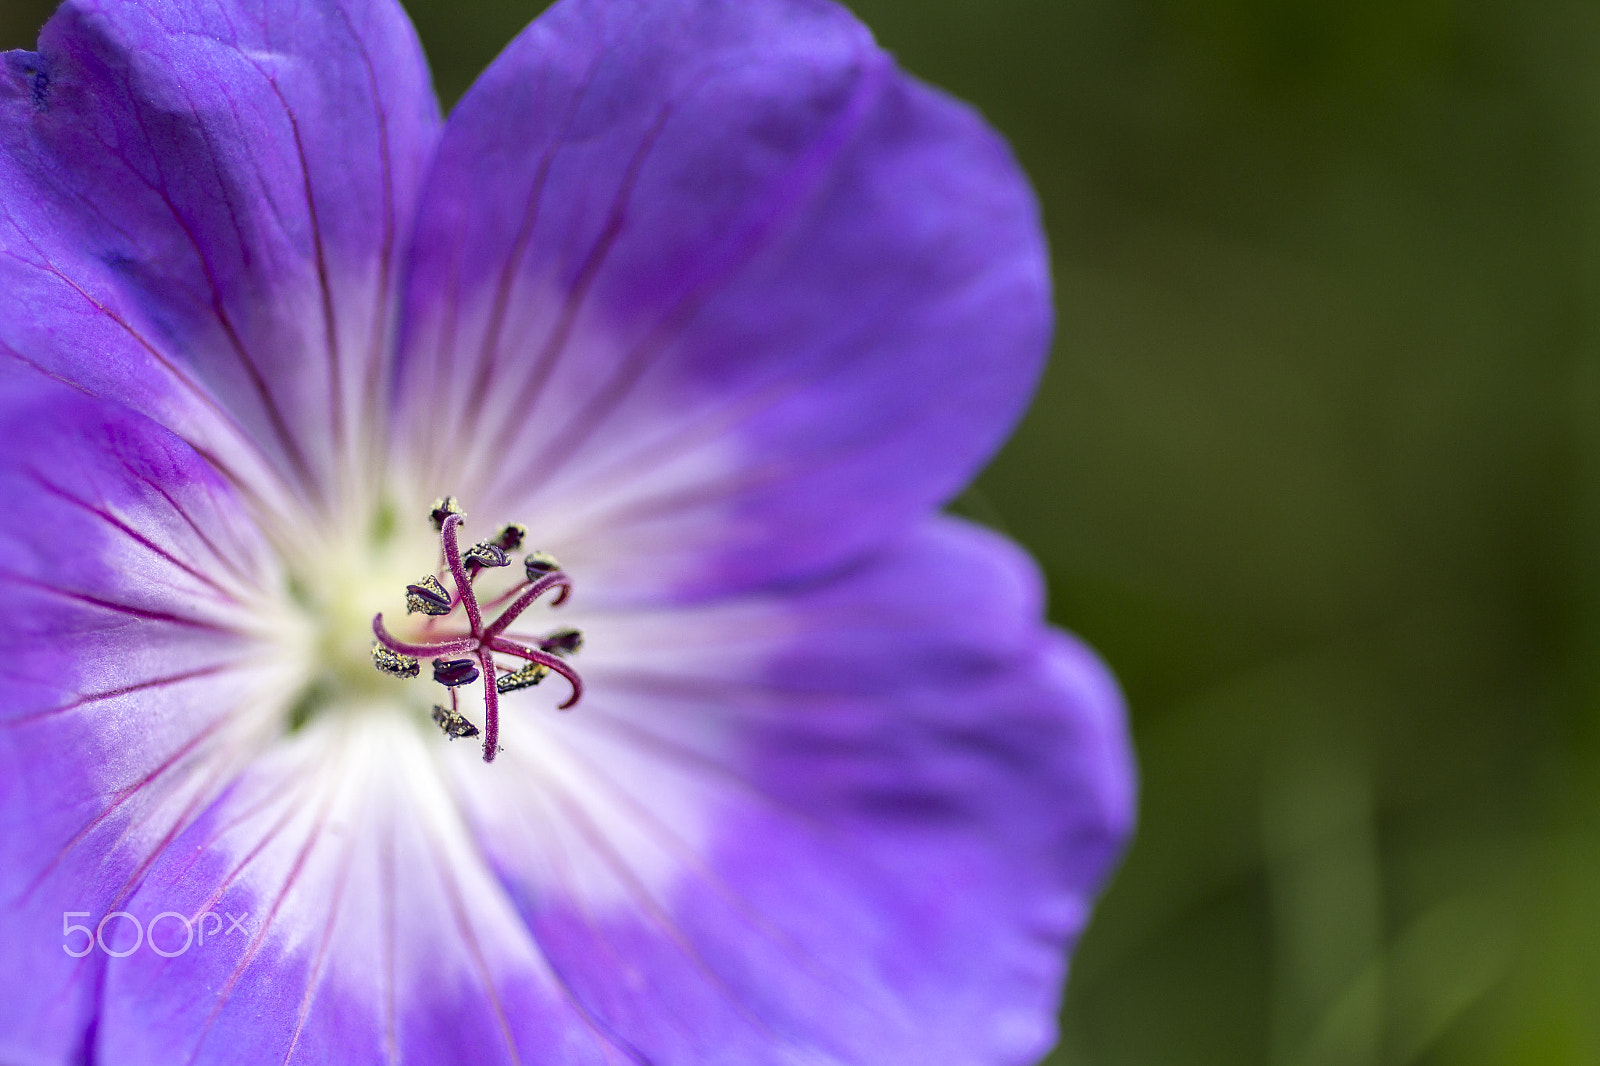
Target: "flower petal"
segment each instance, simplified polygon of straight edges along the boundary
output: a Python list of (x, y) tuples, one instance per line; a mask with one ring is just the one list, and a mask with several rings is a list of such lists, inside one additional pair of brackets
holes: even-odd
[(654, 1063), (1024, 1063), (1043, 1053), (1051, 1041), (1064, 964), (1063, 945), (1075, 940), (1132, 824), (1133, 771), (1119, 693), (1106, 671), (1081, 644), (1038, 626), (1038, 582), (1030, 564), (1000, 538), (940, 519), (876, 562), (788, 597), (763, 597), (587, 627), (585, 703), (571, 715), (551, 717), (546, 707), (506, 708), (504, 750), (492, 775), (460, 759), (452, 787), (515, 908), (585, 1011)]
[(1004, 144), (972, 111), (903, 75), (843, 8), (813, 0), (561, 0), (506, 51), (452, 113), (426, 192), (404, 308), (399, 443), (416, 454), (430, 491), (453, 491), (478, 510), (521, 517), (581, 575), (590, 561), (625, 561), (618, 587), (670, 578), (679, 591), (735, 588), (811, 571), (849, 557), (954, 493), (999, 442), (1027, 400), (1050, 330), (1048, 265), (1032, 193)]
[(392, 269), (440, 121), (424, 60), (410, 25), (395, 0), (171, 0), (69, 0), (42, 31), (38, 52), (0, 55), (0, 353), (23, 359), (96, 393), (115, 397), (175, 428), (232, 468), (254, 440), (278, 474), (314, 495), (334, 475), (335, 445), (354, 442), (386, 360)]
[[(0, 713), (0, 908), (11, 932), (0, 940), (0, 1062), (66, 1061), (79, 1055), (96, 1016), (104, 957), (92, 952), (76, 959), (104, 916), (122, 908), (160, 851), (279, 727), (277, 697), (298, 683), (290, 666), (274, 660), (258, 629), (264, 615), (258, 600), (278, 575), (230, 491), (186, 444), (145, 417), (8, 366), (0, 366), (0, 496), (8, 505), (0, 534), (0, 596), (8, 615), (0, 634), (0, 681), (7, 695)], [(115, 919), (105, 934), (123, 933)]]

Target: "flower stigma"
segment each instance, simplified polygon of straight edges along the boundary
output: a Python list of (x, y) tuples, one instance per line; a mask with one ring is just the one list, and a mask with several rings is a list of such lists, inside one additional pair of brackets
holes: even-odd
[[(403, 639), (390, 631), (381, 612), (372, 617), (372, 664), (380, 673), (411, 680), (421, 675), (421, 659), (431, 659), (432, 679), (449, 692), (449, 706), (435, 705), (431, 717), (449, 739), (479, 736), (479, 728), (461, 712), (458, 689), (480, 684), (483, 702), (483, 761), (492, 762), (499, 751), (499, 696), (539, 684), (551, 672), (560, 674), (572, 687), (571, 695), (558, 709), (569, 709), (583, 697), (582, 679), (564, 659), (580, 650), (583, 636), (575, 629), (562, 629), (532, 641), (508, 639), (505, 631), (534, 603), (552, 591), (551, 607), (560, 607), (572, 592), (572, 582), (553, 557), (535, 550), (523, 560), (524, 579), (482, 603), (475, 584), (482, 573), (511, 566), (511, 554), (522, 549), (526, 528), (515, 524), (504, 525), (493, 537), (462, 550), (458, 535), (466, 519), (453, 496), (436, 502), (429, 516), (440, 538), (442, 563), (434, 572), (405, 587), (407, 615), (422, 615)], [(504, 605), (493, 621), (486, 621), (484, 611)], [(499, 664), (496, 655), (521, 661), (516, 667)]]

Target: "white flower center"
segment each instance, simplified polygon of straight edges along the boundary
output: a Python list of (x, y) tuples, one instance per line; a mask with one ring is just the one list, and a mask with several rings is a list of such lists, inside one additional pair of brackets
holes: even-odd
[(404, 615), (406, 585), (421, 578), (438, 559), (437, 537), (412, 513), (401, 520), (394, 508), (384, 506), (361, 521), (353, 521), (286, 560), (292, 613), (297, 617), (295, 640), (306, 669), (305, 687), (289, 710), (297, 727), (313, 714), (384, 708), (425, 719), (429, 711), (428, 693), (376, 672), (372, 659), (372, 620), (376, 614)]
[[(297, 553), (286, 583), (299, 622), (289, 627), (297, 636), (303, 680), (288, 712), (291, 732), (330, 708), (390, 708), (427, 716), (452, 740), (482, 736), (483, 761), (493, 762), (499, 752), (500, 697), (539, 685), (553, 673), (571, 686), (563, 710), (582, 699), (582, 679), (567, 659), (582, 647), (582, 633), (569, 627), (535, 635), (526, 631), (525, 611), (542, 599), (558, 607), (572, 591), (572, 581), (551, 555), (536, 550), (522, 555), (527, 531), (521, 524), (502, 524), (474, 543), (463, 538), (466, 520), (454, 498), (446, 498), (424, 511), (438, 538), (431, 545), (410, 526), (393, 520), (394, 508), (376, 510), (377, 519)], [(433, 684), (405, 685), (426, 675)]]

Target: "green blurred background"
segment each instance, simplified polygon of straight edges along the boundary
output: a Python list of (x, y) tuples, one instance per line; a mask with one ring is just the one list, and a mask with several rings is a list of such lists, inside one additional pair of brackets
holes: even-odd
[[(1054, 619), (1084, 634), (1116, 667), (1130, 698), (1145, 782), (1141, 833), (1076, 960), (1056, 1062), (1097, 1066), (1600, 1063), (1600, 331), (1600, 5), (1485, 0), (856, 0), (856, 8), (909, 69), (975, 103), (1011, 138), (1041, 192), (1054, 249), (1061, 326), (1056, 360), (1018, 437), (958, 507), (1029, 544), (1049, 571)], [(542, 5), (531, 0), (411, 0), (447, 102)], [(28, 46), (48, 3), (0, 0), (0, 46)]]

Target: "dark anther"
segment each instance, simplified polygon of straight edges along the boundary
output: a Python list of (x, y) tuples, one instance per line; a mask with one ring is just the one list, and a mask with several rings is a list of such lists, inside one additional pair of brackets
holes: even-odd
[(406, 604), (408, 613), (421, 613), (432, 616), (442, 616), (450, 613), (453, 605), (450, 597), (436, 576), (429, 575), (420, 581), (406, 587)]
[(434, 681), (452, 688), (474, 683), (479, 677), (481, 672), (473, 659), (456, 659), (452, 660), (434, 659), (432, 663)]
[(525, 526), (516, 523), (512, 523), (504, 526), (489, 542), (507, 552), (515, 552), (521, 548), (527, 535), (527, 530)]
[(581, 631), (569, 628), (556, 631), (540, 640), (539, 645), (542, 650), (563, 657), (575, 653), (580, 650), (583, 644), (583, 636)]
[(525, 557), (525, 569), (529, 582), (535, 582), (541, 578), (560, 569), (560, 565), (554, 557), (542, 551), (536, 551)]
[(413, 657), (396, 652), (375, 641), (372, 647), (372, 656), (375, 667), (381, 672), (408, 679), (418, 677), (420, 670), (419, 661)]
[(536, 686), (550, 673), (549, 669), (537, 663), (530, 662), (515, 671), (502, 675), (496, 680), (496, 687), (500, 695)]
[(432, 717), (446, 735), (452, 739), (475, 737), (479, 735), (479, 728), (457, 712), (435, 705), (432, 712)]
[(455, 496), (448, 496), (435, 501), (430, 512), (430, 519), (436, 532), (441, 532), (446, 519), (453, 514), (464, 514)]
[(469, 565), (493, 568), (506, 566), (510, 561), (507, 556), (505, 550), (496, 544), (488, 542), (481, 542), (467, 549), (462, 556), (463, 561)]

